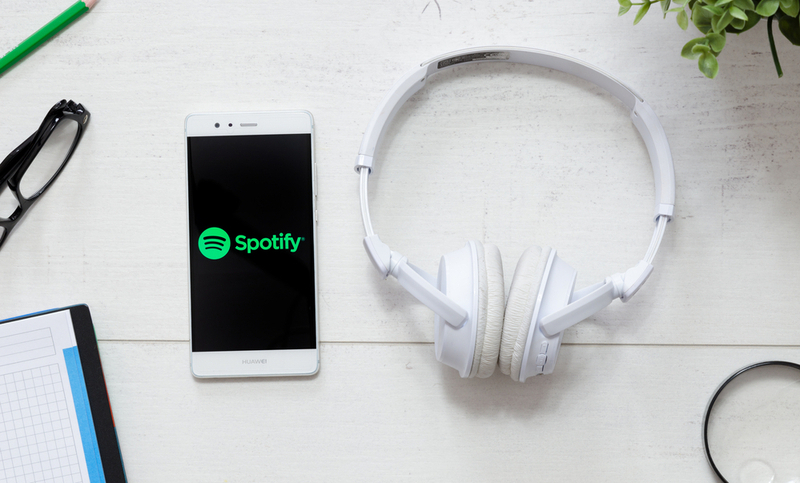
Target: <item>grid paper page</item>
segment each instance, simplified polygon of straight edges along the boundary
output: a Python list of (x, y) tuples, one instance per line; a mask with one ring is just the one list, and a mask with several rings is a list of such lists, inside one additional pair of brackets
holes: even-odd
[(0, 469), (0, 482), (22, 482), (75, 483), (82, 482), (76, 448), (67, 408), (66, 397), (58, 364), (52, 364), (36, 368), (7, 374), (0, 381)]
[(83, 443), (64, 350), (74, 350), (76, 342), (69, 312), (62, 311), (0, 324), (0, 483), (26, 483), (30, 482), (55, 483), (91, 483), (85, 457)]

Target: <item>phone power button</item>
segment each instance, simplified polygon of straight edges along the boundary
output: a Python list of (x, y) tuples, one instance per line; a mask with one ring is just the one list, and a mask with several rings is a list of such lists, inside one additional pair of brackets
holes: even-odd
[(315, 222), (318, 222), (318, 213), (316, 209), (315, 212)]

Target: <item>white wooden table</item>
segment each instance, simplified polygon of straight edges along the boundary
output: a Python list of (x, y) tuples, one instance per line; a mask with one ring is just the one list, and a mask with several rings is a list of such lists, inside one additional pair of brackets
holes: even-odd
[[(8, 152), (36, 128), (47, 109), (62, 97), (82, 102), (94, 117), (68, 169), (0, 249), (0, 318), (77, 303), (91, 307), (128, 478), (132, 482), (389, 481), (715, 481), (702, 453), (701, 417), (710, 394), (729, 373), (751, 362), (769, 359), (799, 360), (800, 224), (800, 49), (776, 36), (785, 76), (776, 78), (763, 23), (739, 37), (729, 36), (717, 80), (708, 80), (678, 52), (697, 32), (684, 32), (654, 11), (634, 28), (633, 13), (618, 19), (616, 2), (402, 0), (393, 2), (101, 1), (92, 11), (0, 78), (3, 119), (2, 147)], [(428, 58), (464, 47), (492, 44), (527, 46), (559, 52), (593, 63), (630, 84), (653, 106), (667, 132), (675, 162), (677, 205), (649, 281), (629, 304), (616, 303), (568, 331), (555, 373), (520, 384), (498, 373), (486, 380), (464, 380), (434, 359), (432, 314), (391, 281), (382, 281), (362, 251), (357, 179), (352, 167), (363, 132), (377, 102), (401, 74)], [(382, 238), (423, 268), (434, 272), (440, 256), (473, 238), (500, 246), (508, 284), (519, 256), (528, 245), (549, 245), (578, 270), (579, 287), (631, 266), (644, 255), (652, 230), (652, 176), (645, 148), (622, 105), (599, 88), (561, 73), (532, 66), (467, 65), (434, 79), (403, 108), (385, 141), (371, 186), (373, 219)], [(183, 119), (191, 111), (307, 109), (315, 116), (319, 190), (320, 374), (310, 378), (199, 381), (190, 375)], [(0, 50), (7, 51), (70, 4), (72, 0), (33, 0), (4, 5)]]

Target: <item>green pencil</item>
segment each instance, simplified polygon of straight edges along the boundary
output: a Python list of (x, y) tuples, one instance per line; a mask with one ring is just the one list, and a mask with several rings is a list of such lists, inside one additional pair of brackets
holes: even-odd
[(53, 36), (90, 9), (98, 0), (79, 0), (74, 4), (28, 38), (0, 59), (0, 74), (1, 74), (26, 55), (35, 49), (41, 44)]

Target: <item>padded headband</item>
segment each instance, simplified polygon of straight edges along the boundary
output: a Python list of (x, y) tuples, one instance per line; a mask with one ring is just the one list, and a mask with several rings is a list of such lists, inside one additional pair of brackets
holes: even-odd
[(654, 213), (657, 224), (650, 247), (644, 259), (623, 274), (617, 274), (590, 288), (566, 308), (541, 322), (544, 332), (555, 334), (591, 315), (619, 296), (625, 302), (635, 293), (652, 271), (651, 263), (658, 249), (667, 223), (674, 213), (675, 185), (672, 157), (666, 135), (652, 108), (633, 90), (608, 74), (582, 61), (547, 51), (518, 47), (481, 47), (449, 53), (425, 62), (402, 77), (382, 100), (366, 129), (355, 165), (356, 172), (360, 173), (360, 191), (362, 218), (366, 234), (364, 245), (375, 267), (386, 277), (391, 274), (398, 278), (401, 285), (452, 325), (460, 326), (466, 318), (466, 312), (435, 288), (435, 278), (407, 262), (406, 258), (392, 250), (375, 235), (370, 218), (368, 204), (368, 178), (375, 161), (374, 156), (383, 135), (391, 122), (404, 103), (424, 86), (428, 77), (465, 63), (504, 62), (527, 64), (554, 69), (579, 77), (604, 89), (617, 98), (631, 110), (631, 118), (646, 145), (651, 160), (656, 191)]
[(372, 168), (376, 149), (383, 135), (393, 119), (404, 103), (424, 86), (428, 77), (465, 63), (496, 62), (505, 62), (527, 64), (554, 69), (577, 76), (606, 90), (630, 109), (633, 122), (643, 139), (651, 159), (656, 189), (655, 217), (664, 216), (671, 217), (673, 213), (675, 190), (673, 163), (666, 135), (652, 108), (633, 90), (608, 74), (587, 63), (558, 54), (540, 50), (515, 47), (485, 47), (454, 52), (430, 60), (403, 76), (383, 99), (365, 131), (356, 164), (356, 171), (363, 167)]

